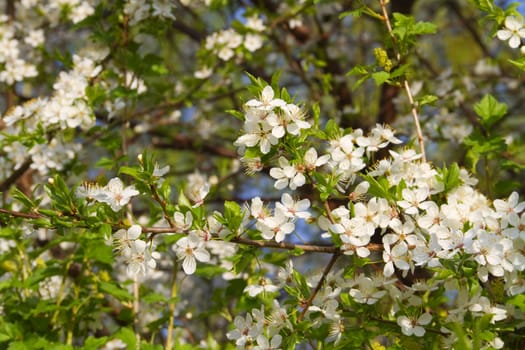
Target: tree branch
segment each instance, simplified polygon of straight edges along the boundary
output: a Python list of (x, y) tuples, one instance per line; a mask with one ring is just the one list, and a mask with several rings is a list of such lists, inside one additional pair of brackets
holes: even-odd
[(315, 297), (324, 283), (328, 274), (335, 264), (337, 260), (341, 253), (339, 252), (335, 252), (332, 257), (328, 264), (325, 268), (321, 277), (315, 288), (309, 297), (304, 304), (304, 305), (303, 309), (298, 318), (299, 323), (302, 319), (303, 319), (308, 309), (311, 305)]
[[(421, 154), (422, 154), (422, 160), (426, 163), (426, 154), (425, 149), (424, 138), (422, 134), (418, 113), (416, 107), (409, 84), (407, 79), (405, 78), (402, 84), (409, 101), (411, 107), (411, 111), (416, 129), (417, 136)], [(386, 0), (380, 0), (380, 3), (383, 14), (383, 19), (387, 28), (393, 43), (394, 48), (398, 62), (401, 61), (401, 55), (399, 49), (397, 45), (397, 41), (392, 28), (389, 17), (386, 7)]]
[(0, 184), (0, 192), (3, 192), (7, 190), (25, 173), (29, 168), (31, 164), (32, 163), (31, 158), (27, 158), (24, 162), (18, 169), (14, 170), (12, 174)]

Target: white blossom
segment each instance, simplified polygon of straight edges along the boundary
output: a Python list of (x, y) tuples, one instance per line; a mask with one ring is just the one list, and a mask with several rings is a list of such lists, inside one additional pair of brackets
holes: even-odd
[(498, 30), (497, 36), (500, 40), (504, 41), (508, 40), (510, 48), (517, 48), (520, 46), (522, 38), (525, 38), (525, 30), (522, 19), (518, 18), (514, 16), (507, 16), (504, 23), (505, 25), (505, 29)]

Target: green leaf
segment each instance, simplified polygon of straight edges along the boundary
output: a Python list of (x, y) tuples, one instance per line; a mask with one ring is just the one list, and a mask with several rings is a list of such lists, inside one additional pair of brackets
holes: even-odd
[(418, 35), (431, 34), (435, 33), (438, 27), (434, 24), (429, 22), (417, 22), (416, 24), (414, 17), (404, 15), (400, 13), (393, 13), (393, 29), (392, 31), (398, 42), (398, 45), (402, 55), (407, 53), (408, 50), (414, 46)]
[(476, 165), (479, 160), (482, 156), (496, 156), (500, 154), (506, 150), (507, 146), (504, 138), (498, 136), (492, 137), (484, 137), (478, 129), (466, 137), (463, 142), (468, 148), (467, 155), (467, 159), (471, 166), (471, 170), (474, 174), (476, 170)]
[(119, 174), (125, 174), (130, 176), (138, 180), (141, 179), (141, 171), (138, 169), (133, 167), (123, 166), (119, 168)]
[(525, 58), (523, 57), (517, 60), (509, 60), (509, 62), (519, 69), (523, 71), (525, 71)]
[(189, 208), (193, 207), (192, 206), (189, 200), (184, 193), (185, 192), (181, 189), (179, 192), (178, 202), (179, 206)]
[(109, 294), (113, 296), (117, 299), (123, 301), (131, 301), (133, 298), (128, 291), (120, 287), (115, 284), (108, 282), (100, 282), (99, 287), (101, 292)]
[(519, 294), (507, 300), (507, 304), (509, 304), (517, 306), (523, 312), (525, 312), (525, 295), (523, 294)]
[(281, 74), (281, 72), (282, 71), (278, 70), (272, 75), (270, 85), (273, 89), (274, 91), (278, 93), (279, 91), (279, 82)]
[(342, 136), (341, 130), (338, 123), (333, 119), (329, 119), (325, 126), (324, 130), (329, 139), (337, 139)]
[(376, 72), (371, 75), (375, 82), (377, 86), (379, 86), (386, 82), (390, 77), (390, 75), (389, 73), (384, 71), (379, 71), (381, 72)]
[(379, 178), (377, 179), (371, 176), (366, 175), (364, 178), (370, 185), (369, 190), (368, 188), (368, 193), (374, 196), (387, 199), (387, 200), (392, 201), (396, 199), (390, 191), (390, 185), (389, 181), (385, 178)]
[(430, 105), (434, 105), (435, 103), (438, 99), (438, 97), (434, 95), (425, 95), (415, 100), (418, 102), (419, 106)]
[(119, 338), (120, 339), (125, 343), (126, 343), (128, 349), (135, 349), (136, 347), (136, 337), (134, 331), (129, 328), (122, 328), (115, 334), (115, 338)]
[(474, 105), (474, 110), (481, 118), (481, 123), (487, 131), (498, 121), (507, 113), (508, 108), (506, 104), (498, 102), (491, 94), (486, 94), (480, 102)]
[(107, 90), (104, 88), (99, 84), (94, 84), (96, 85), (91, 85), (87, 86), (85, 91), (88, 99), (89, 103), (91, 106), (96, 105), (104, 101), (104, 100), (106, 96), (105, 91)]
[(455, 188), (461, 184), (460, 171), (459, 167), (457, 163), (453, 163), (449, 169), (445, 166), (438, 175), (438, 180), (444, 184), (444, 192), (446, 193)]
[(219, 266), (208, 264), (199, 264), (195, 272), (196, 275), (202, 277), (206, 279), (211, 279), (211, 278), (222, 274), (223, 273), (227, 271), (226, 269)]
[(94, 165), (94, 167), (98, 167), (110, 170), (111, 169), (112, 169), (116, 166), (117, 162), (115, 159), (105, 157), (101, 157)]
[(100, 240), (93, 240), (86, 245), (86, 252), (85, 254), (86, 258), (94, 260), (101, 263), (109, 265), (113, 264), (114, 260), (113, 252), (111, 247), (105, 244)]
[(293, 278), (303, 296), (309, 295), (310, 293), (310, 289), (308, 286), (305, 276), (301, 273), (295, 270), (293, 272)]
[(45, 268), (41, 268), (34, 270), (27, 280), (24, 281), (24, 285), (28, 288), (32, 287), (36, 285), (40, 282), (49, 277), (54, 276), (58, 276), (63, 274), (63, 270), (61, 267), (57, 266), (50, 266)]
[(87, 350), (96, 350), (100, 348), (100, 347), (108, 342), (108, 337), (95, 338), (91, 336), (86, 339), (86, 340), (83, 347), (80, 349)]
[(22, 192), (17, 188), (14, 188), (12, 191), (13, 198), (14, 198), (23, 204), (25, 208), (29, 209), (33, 209), (36, 206), (34, 202)]
[(361, 16), (364, 11), (364, 8), (362, 7), (357, 8), (359, 9), (349, 11), (345, 11), (339, 14), (339, 19), (342, 19), (348, 16), (359, 17)]
[(314, 103), (312, 107), (312, 112), (314, 123), (314, 124), (317, 128), (319, 124), (320, 114), (320, 107), (318, 103)]
[(297, 247), (290, 251), (290, 252), (292, 255), (297, 256), (303, 255), (306, 252), (302, 249)]
[(245, 114), (237, 110), (229, 109), (230, 110), (226, 110), (226, 114), (227, 113), (240, 120), (243, 121), (245, 120)]

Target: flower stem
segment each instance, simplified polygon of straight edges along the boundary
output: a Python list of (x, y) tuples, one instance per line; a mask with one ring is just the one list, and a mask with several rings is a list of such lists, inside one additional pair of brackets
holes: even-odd
[(325, 281), (328, 274), (334, 265), (340, 255), (340, 251), (333, 254), (333, 255), (327, 266), (326, 266), (320, 279), (315, 288), (312, 292), (310, 296), (305, 303), (302, 311), (298, 318), (299, 323), (302, 319), (303, 319), (308, 309), (312, 303), (315, 297), (321, 288)]
[(133, 301), (134, 323), (134, 327), (136, 339), (136, 344), (135, 349), (139, 350), (141, 346), (140, 343), (141, 339), (139, 322), (140, 300), (139, 288), (140, 284), (138, 280), (138, 276), (136, 274), (133, 281)]
[[(409, 101), (411, 108), (411, 113), (413, 117), (414, 123), (416, 130), (417, 137), (423, 162), (426, 162), (426, 157), (424, 139), (420, 125), (418, 113), (408, 81), (405, 77), (402, 84)], [(384, 0), (380, 0), (380, 3), (383, 15), (383, 19), (386, 25), (388, 31), (392, 40), (393, 46), (398, 62), (400, 62), (401, 58), (400, 50), (397, 45), (397, 41), (392, 28), (387, 10), (386, 5), (388, 1)]]
[(175, 258), (173, 264), (173, 274), (172, 278), (173, 278), (171, 287), (168, 311), (169, 312), (169, 316), (167, 330), (167, 337), (165, 345), (165, 349), (169, 350), (173, 348), (173, 331), (174, 321), (175, 315), (174, 317), (176, 303), (175, 302), (175, 298), (177, 294), (177, 276), (178, 266), (177, 261)]

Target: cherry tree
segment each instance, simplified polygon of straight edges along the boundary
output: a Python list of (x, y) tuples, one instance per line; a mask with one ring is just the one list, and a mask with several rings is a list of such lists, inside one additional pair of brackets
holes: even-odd
[(2, 0), (4, 13), (0, 18), (0, 152), (0, 347), (8, 349), (346, 349), (417, 349), (421, 348), (512, 349), (522, 348), (525, 313), (525, 253), (524, 148), (522, 76), (525, 66), (525, 25), (518, 4), (491, 0), (454, 1), (378, 0), (362, 1), (184, 0)]

